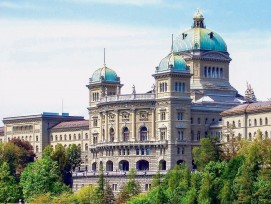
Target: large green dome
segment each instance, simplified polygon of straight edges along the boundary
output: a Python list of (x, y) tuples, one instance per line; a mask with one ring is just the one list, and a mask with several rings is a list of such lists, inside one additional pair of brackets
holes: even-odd
[(193, 21), (194, 19), (194, 24), (191, 29), (188, 30), (182, 33), (174, 40), (173, 45), (174, 52), (178, 52), (194, 50), (218, 51), (227, 52), (227, 46), (225, 42), (221, 36), (217, 33), (211, 30), (206, 28), (204, 24), (204, 18), (202, 14), (201, 14), (199, 10), (196, 10), (198, 11), (194, 14)]
[(183, 56), (177, 55), (178, 54), (171, 52), (169, 55), (162, 59), (159, 65), (156, 70), (158, 72), (173, 71), (178, 72), (185, 71), (187, 70), (187, 66), (185, 60), (181, 57)]
[(97, 69), (93, 74), (91, 79), (90, 79), (92, 83), (99, 82), (119, 82), (119, 78), (114, 70), (111, 69), (105, 66), (104, 67)]

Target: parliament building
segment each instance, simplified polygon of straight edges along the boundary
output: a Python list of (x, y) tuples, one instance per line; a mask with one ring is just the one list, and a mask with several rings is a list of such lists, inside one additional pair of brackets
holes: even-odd
[(206, 28), (203, 16), (199, 10), (193, 15), (193, 23), (191, 28), (182, 32), (172, 41), (171, 50), (158, 64), (153, 70), (153, 75), (154, 84), (151, 90), (146, 90), (146, 93), (137, 93), (134, 85), (129, 94), (123, 94), (121, 90), (123, 86), (121, 79), (116, 71), (104, 65), (92, 73), (87, 85), (89, 96), (89, 121), (79, 116), (70, 116), (66, 114), (45, 113), (38, 115), (11, 117), (3, 119), (4, 127), (0, 128), (0, 138), (4, 143), (15, 137), (30, 141), (38, 157), (47, 144), (53, 147), (59, 143), (66, 147), (72, 144), (81, 145), (83, 162), (80, 172), (75, 172), (73, 178), (75, 191), (83, 185), (96, 184), (100, 166), (104, 167), (106, 178), (111, 184), (114, 191), (118, 192), (121, 184), (127, 180), (126, 172), (134, 168), (143, 191), (149, 189), (151, 182), (151, 178), (159, 169), (164, 173), (172, 168), (177, 164), (185, 163), (192, 169), (196, 168), (193, 162), (192, 148), (199, 145), (200, 138), (212, 136), (217, 137), (219, 141), (228, 140), (223, 129), (231, 124), (236, 128), (236, 135), (248, 139), (252, 139), (258, 129), (262, 129), (267, 138), (271, 133), (271, 102), (257, 102), (252, 89), (249, 85), (245, 96), (240, 95), (234, 87), (229, 83), (229, 70), (231, 59), (225, 42), (219, 34), (212, 30)]

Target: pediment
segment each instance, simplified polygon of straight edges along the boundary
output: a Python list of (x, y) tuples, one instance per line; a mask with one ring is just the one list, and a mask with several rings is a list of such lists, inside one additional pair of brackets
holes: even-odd
[(211, 51), (212, 52), (208, 52), (201, 55), (202, 58), (216, 59), (223, 60), (231, 60), (231, 58), (227, 55), (219, 52)]

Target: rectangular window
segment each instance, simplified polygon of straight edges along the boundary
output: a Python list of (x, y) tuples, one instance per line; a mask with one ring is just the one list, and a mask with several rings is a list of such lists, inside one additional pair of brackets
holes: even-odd
[(146, 149), (146, 155), (150, 155), (151, 151), (149, 147), (147, 148)]
[(166, 113), (165, 112), (161, 112), (160, 115), (161, 120), (165, 120), (166, 118)]
[(165, 129), (161, 129), (160, 132), (160, 140), (162, 141), (166, 139), (166, 130)]
[(180, 147), (177, 147), (177, 154), (180, 154)]
[(177, 115), (177, 120), (183, 120), (183, 113), (182, 112), (178, 112)]
[(97, 118), (93, 119), (93, 127), (97, 127), (98, 123), (97, 119), (95, 119)]

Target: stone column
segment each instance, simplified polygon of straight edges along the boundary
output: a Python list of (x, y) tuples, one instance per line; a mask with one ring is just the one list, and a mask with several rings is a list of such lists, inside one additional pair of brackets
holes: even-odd
[(136, 113), (135, 108), (130, 109), (132, 110), (132, 141), (136, 141)]
[(105, 129), (104, 127), (105, 131), (105, 141), (108, 142), (109, 141), (108, 138), (108, 117), (107, 112), (104, 113), (105, 117)]
[(119, 111), (117, 110), (115, 111), (116, 115), (116, 132), (115, 130), (116, 138), (116, 142), (119, 142), (120, 141), (119, 126)]
[(153, 108), (152, 111), (152, 134), (153, 132), (152, 136), (152, 140), (156, 140), (156, 128), (155, 123), (156, 125), (155, 120), (155, 108)]

